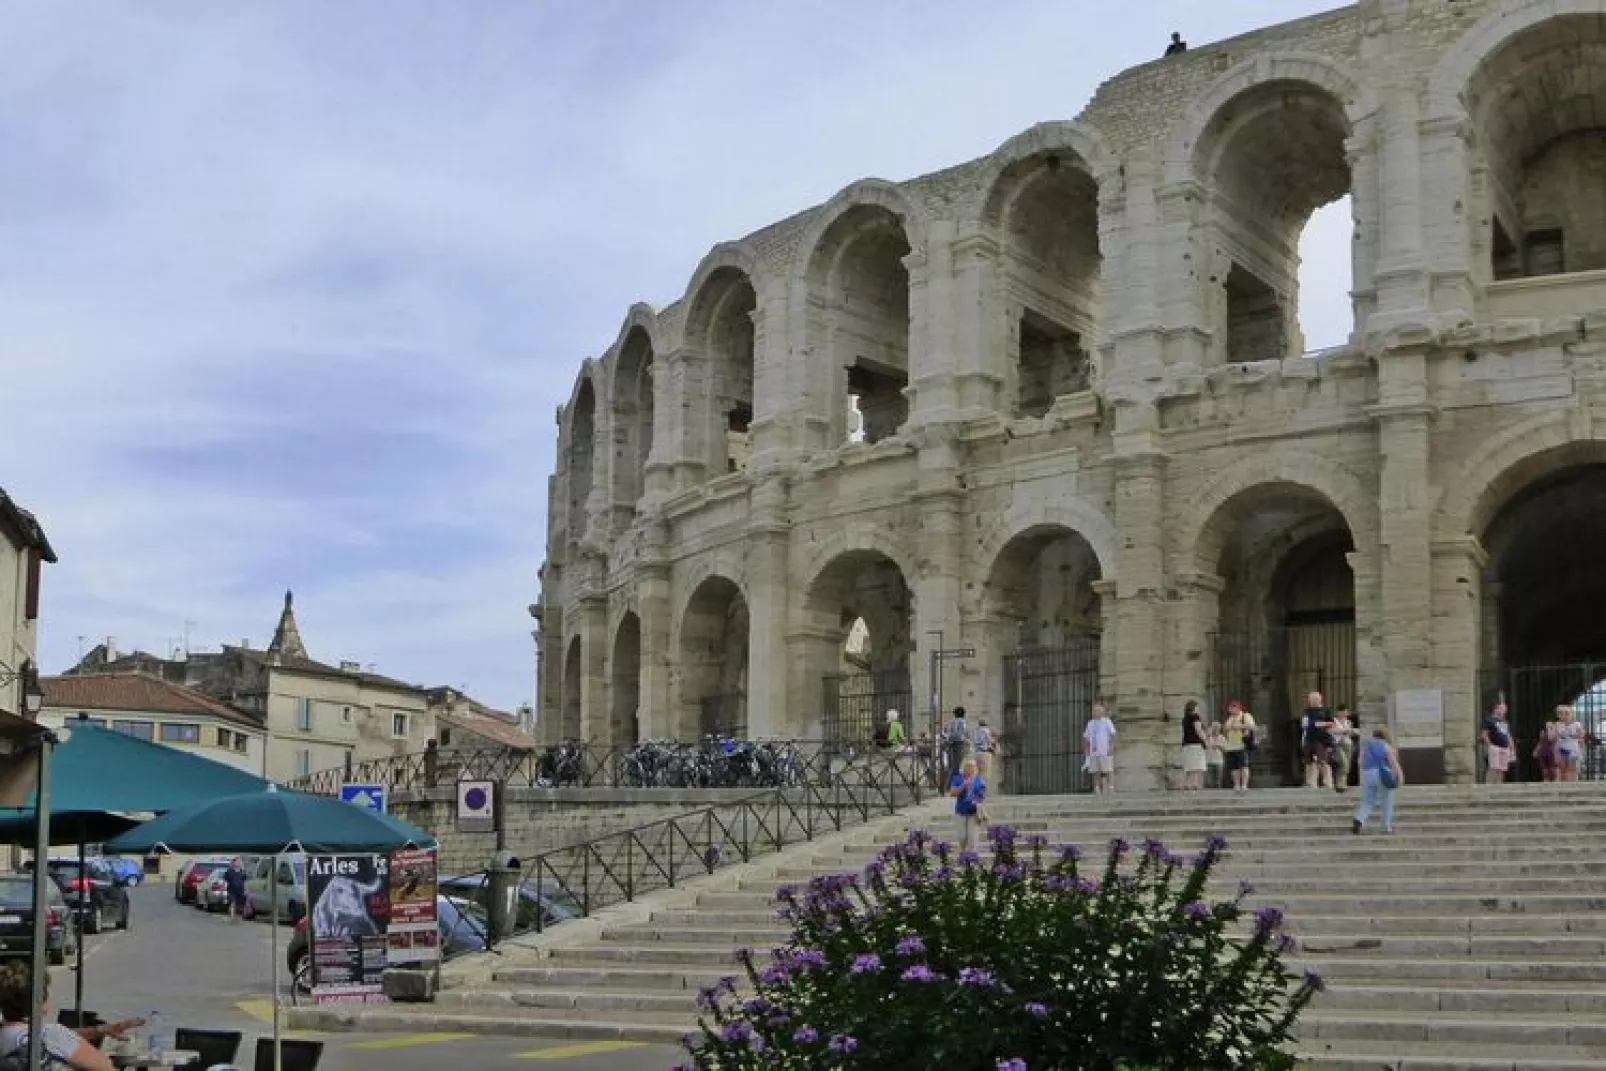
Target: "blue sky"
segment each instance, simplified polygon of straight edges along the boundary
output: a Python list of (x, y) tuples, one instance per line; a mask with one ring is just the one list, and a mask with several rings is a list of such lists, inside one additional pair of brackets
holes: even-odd
[[(1150, 0), (1127, 13), (1085, 0), (796, 0), (766, 5), (744, 0), (484, 0), (459, 5), (418, 0), (118, 2), (12, 0), (0, 9), (7, 59), (0, 67), (0, 395), (8, 406), (0, 484), (41, 517), (63, 560), (48, 572), (41, 662), (55, 672), (100, 638), (163, 652), (188, 631), (194, 647), (268, 639), (284, 588), (295, 588), (302, 632), (315, 658), (358, 660), (417, 683), (458, 685), (509, 709), (533, 695), (531, 621), (558, 407), (581, 360), (611, 343), (630, 303), (674, 301), (706, 249), (821, 201), (858, 177), (906, 178), (980, 155), (1037, 121), (1075, 116), (1103, 78), (1161, 51), (1172, 28), (1197, 44), (1334, 6), (1297, 0)], [(1303, 324), (1312, 349), (1347, 335), (1348, 225), (1342, 211), (1321, 214), (1306, 234)]]

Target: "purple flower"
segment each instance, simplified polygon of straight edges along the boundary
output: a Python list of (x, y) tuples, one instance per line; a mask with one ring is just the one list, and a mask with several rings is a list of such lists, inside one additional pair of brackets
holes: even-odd
[(760, 972), (759, 979), (761, 984), (773, 986), (781, 985), (788, 980), (789, 970), (783, 964), (772, 964), (767, 966)]
[(710, 987), (700, 989), (696, 1002), (699, 1008), (706, 1011), (712, 1011), (717, 1002), (717, 989)]
[(816, 1043), (819, 1039), (819, 1033), (814, 1027), (804, 1026), (796, 1030), (793, 1035), (794, 1042), (804, 1045), (810, 1045)]
[(995, 986), (997, 978), (990, 972), (982, 969), (971, 967), (965, 967), (960, 970), (958, 979), (961, 986), (988, 988)]
[(926, 950), (923, 940), (917, 935), (910, 934), (906, 936), (899, 941), (896, 947), (896, 952), (900, 955), (908, 957), (923, 954)]
[(1185, 865), (1187, 860), (1179, 854), (1168, 852), (1163, 859), (1164, 864), (1170, 868), (1179, 868)]
[(906, 969), (901, 976), (902, 980), (911, 982), (928, 983), (938, 981), (940, 977), (923, 964), (917, 964)]
[(753, 1034), (753, 1029), (750, 1023), (743, 1020), (737, 1020), (726, 1023), (722, 1029), (721, 1034), (724, 1041), (731, 1043), (738, 1043), (747, 1041)]
[(1018, 864), (998, 864), (993, 868), (997, 876), (1005, 880), (1019, 880), (1023, 878), (1026, 872), (1024, 865)]
[(779, 886), (776, 892), (776, 899), (786, 903), (791, 903), (795, 901), (795, 886), (788, 884), (784, 884)]
[(874, 954), (866, 953), (855, 957), (850, 969), (852, 974), (863, 974), (880, 970), (882, 965), (880, 957)]
[(1196, 921), (1208, 920), (1212, 914), (1209, 905), (1201, 901), (1194, 901), (1184, 906), (1183, 913), (1188, 919)]
[(822, 951), (811, 949), (800, 949), (791, 956), (791, 965), (794, 970), (804, 973), (816, 969), (822, 969), (825, 965), (825, 957)]
[(899, 874), (898, 884), (903, 887), (909, 889), (919, 888), (923, 883), (922, 875), (912, 871)]
[(1312, 970), (1305, 970), (1303, 977), (1303, 983), (1305, 987), (1315, 992), (1323, 992), (1326, 988), (1326, 984), (1321, 975)]
[(1044, 835), (1035, 833), (1027, 837), (1026, 841), (1027, 847), (1036, 850), (1046, 847), (1048, 843), (1048, 838)]
[(1144, 853), (1149, 859), (1159, 861), (1166, 853), (1166, 848), (1163, 842), (1154, 838), (1146, 838), (1143, 843)]
[(980, 857), (977, 852), (968, 849), (959, 853), (958, 860), (961, 865), (966, 868), (972, 868), (980, 864)]
[(996, 1071), (1027, 1071), (1027, 1065), (1023, 1058), (1012, 1058), (998, 1061), (996, 1065)]
[(1262, 937), (1268, 935), (1282, 925), (1285, 916), (1281, 909), (1274, 907), (1264, 907), (1254, 912), (1255, 924), (1255, 935)]
[[(734, 994), (736, 989), (736, 978), (733, 976), (724, 976), (717, 982), (717, 988), (722, 991)], [(742, 951), (750, 954), (750, 950), (742, 950)]]
[(1037, 1002), (1029, 1002), (1025, 1004), (1024, 1009), (1028, 1015), (1039, 1019), (1046, 1018), (1048, 1014), (1048, 1010), (1044, 1004)]
[(1239, 883), (1238, 889), (1240, 897), (1246, 897), (1255, 894), (1256, 888), (1253, 883), (1247, 879), (1241, 879)]
[(1219, 853), (1223, 851), (1228, 847), (1228, 843), (1225, 837), (1219, 834), (1213, 834), (1207, 839), (1206, 846), (1206, 851), (1213, 853)]
[(1071, 844), (1067, 844), (1060, 847), (1060, 858), (1062, 862), (1074, 862), (1079, 861), (1082, 857), (1082, 851), (1078, 846)]
[(833, 1034), (828, 1043), (828, 1047), (831, 1052), (841, 1054), (849, 1054), (855, 1051), (857, 1047), (857, 1042), (855, 1038), (849, 1035), (839, 1034)]
[(770, 1010), (771, 1006), (768, 1001), (761, 998), (756, 997), (747, 999), (743, 1004), (744, 1011), (748, 1014), (754, 1016), (761, 1016)]
[(1071, 886), (1074, 891), (1083, 895), (1093, 896), (1097, 894), (1099, 890), (1099, 886), (1097, 882), (1089, 879), (1077, 879)]
[(785, 1026), (791, 1019), (791, 1015), (785, 1010), (781, 1008), (774, 1008), (765, 1019), (765, 1023), (772, 1028), (777, 1028)]
[(1298, 946), (1297, 940), (1291, 935), (1287, 933), (1281, 933), (1278, 938), (1277, 947), (1279, 952), (1285, 954), (1293, 952)]

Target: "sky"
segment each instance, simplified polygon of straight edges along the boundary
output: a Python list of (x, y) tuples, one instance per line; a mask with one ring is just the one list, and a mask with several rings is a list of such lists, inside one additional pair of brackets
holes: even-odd
[[(859, 177), (908, 178), (982, 155), (1038, 121), (1075, 117), (1104, 78), (1159, 54), (1174, 28), (1196, 45), (1335, 6), (1306, 0), (1152, 0), (1123, 9), (1080, 0), (786, 0), (585, 0), (341, 0), (11, 1), (0, 7), (0, 73), (0, 398), (7, 408), (0, 485), (39, 516), (62, 561), (46, 571), (40, 664), (55, 673), (102, 640), (158, 653), (269, 639), (286, 588), (313, 658), (358, 661), (414, 683), (455, 685), (508, 710), (534, 697), (534, 650), (527, 608), (537, 597), (558, 406), (567, 400), (579, 362), (608, 348), (632, 302), (677, 300), (706, 250), (820, 202)], [(1305, 232), (1302, 317), (1308, 349), (1341, 343), (1348, 333), (1348, 223), (1343, 206), (1320, 213)]]

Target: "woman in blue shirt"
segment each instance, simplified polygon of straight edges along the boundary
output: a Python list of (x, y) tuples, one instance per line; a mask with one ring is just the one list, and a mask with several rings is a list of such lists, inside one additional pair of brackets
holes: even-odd
[(977, 761), (973, 758), (966, 758), (950, 782), (949, 795), (955, 798), (954, 812), (956, 816), (959, 850), (978, 850), (980, 836), (980, 826), (984, 819), (981, 806), (985, 798), (985, 782), (977, 771)]
[(1379, 725), (1360, 748), (1360, 766), (1363, 794), (1355, 809), (1352, 832), (1357, 835), (1361, 833), (1375, 806), (1381, 805), (1384, 833), (1394, 833), (1394, 790), (1405, 782), (1396, 750), (1387, 727)]

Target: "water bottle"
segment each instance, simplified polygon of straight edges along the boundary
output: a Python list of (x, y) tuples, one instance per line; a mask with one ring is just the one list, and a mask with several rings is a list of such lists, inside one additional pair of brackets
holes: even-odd
[(158, 1056), (162, 1051), (162, 1026), (160, 1013), (153, 1010), (148, 1017), (146, 1025), (148, 1053), (152, 1056)]

